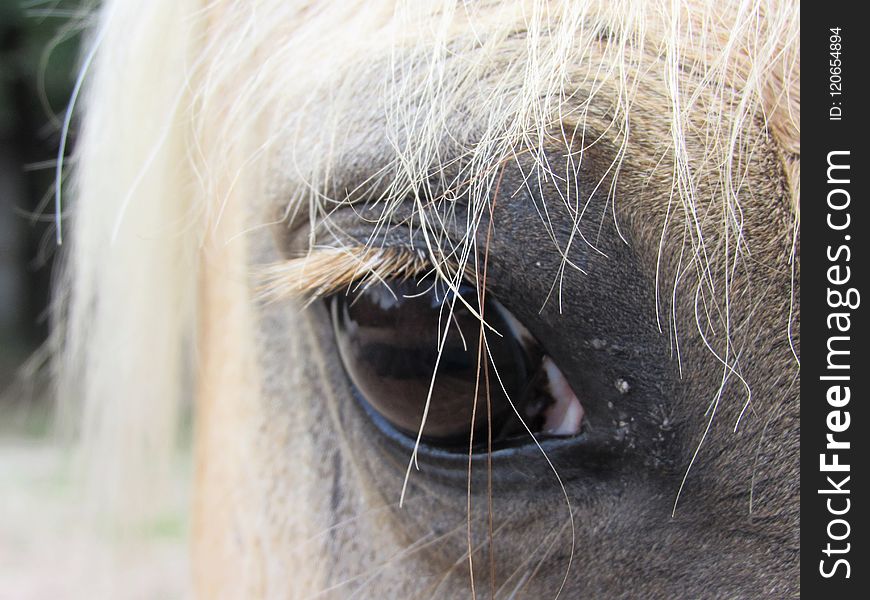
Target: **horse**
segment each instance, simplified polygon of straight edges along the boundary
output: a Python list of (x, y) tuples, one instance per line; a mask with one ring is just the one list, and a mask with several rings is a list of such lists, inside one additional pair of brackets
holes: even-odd
[(156, 507), (187, 411), (193, 414), (192, 582), (203, 598), (515, 598), (786, 598), (799, 594), (799, 4), (786, 0), (579, 0), (495, 0), (488, 2), (155, 0), (145, 3), (105, 0), (95, 16), (66, 126), (80, 115), (72, 172), (58, 195), (58, 238), (65, 254), (55, 318), (57, 390), (65, 406), (74, 407), (90, 480), (106, 513), (131, 514)]

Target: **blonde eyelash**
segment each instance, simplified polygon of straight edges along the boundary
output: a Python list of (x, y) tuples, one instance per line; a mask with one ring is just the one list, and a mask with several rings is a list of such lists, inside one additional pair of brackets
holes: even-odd
[(389, 279), (404, 279), (423, 275), (434, 270), (432, 264), (426, 257), (425, 253), (417, 249), (392, 247), (374, 248), (360, 246), (345, 248), (318, 248), (303, 257), (271, 264), (261, 269), (258, 275), (257, 298), (264, 302), (275, 302), (283, 300), (303, 298), (308, 304), (319, 298), (358, 285), (363, 289), (375, 283)]

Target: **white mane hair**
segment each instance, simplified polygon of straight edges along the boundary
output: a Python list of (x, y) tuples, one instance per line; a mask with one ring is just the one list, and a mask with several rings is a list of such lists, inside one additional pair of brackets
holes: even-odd
[[(57, 387), (61, 400), (81, 413), (79, 432), (96, 487), (106, 492), (102, 500), (132, 513), (154, 502), (177, 441), (180, 414), (189, 403), (196, 364), (199, 265), (209, 260), (209, 248), (232, 240), (214, 235), (229, 194), (246, 194), (253, 206), (286, 195), (288, 216), (307, 214), (312, 223), (328, 222), (337, 171), (348, 164), (383, 182), (383, 218), (454, 158), (461, 157), (461, 180), (468, 182), (473, 215), (482, 215), (500, 164), (521, 152), (535, 158), (541, 174), (550, 172), (541, 149), (567, 112), (580, 124), (600, 89), (611, 91), (612, 128), (621, 144), (612, 172), (632, 150), (632, 110), (645, 104), (637, 88), (650, 73), (667, 81), (667, 113), (672, 138), (666, 154), (674, 175), (671, 215), (687, 223), (686, 261), (698, 261), (693, 270), (734, 269), (742, 252), (740, 207), (745, 168), (754, 148), (743, 132), (750, 122), (761, 122), (782, 151), (782, 165), (792, 192), (796, 236), (799, 213), (799, 3), (779, 0), (655, 0), (442, 2), (237, 0), (105, 0), (93, 29), (82, 75), (85, 85), (76, 107), (83, 112), (72, 180), (66, 191), (73, 216), (61, 225), (67, 262), (60, 289), (67, 290), (58, 318)], [(728, 211), (718, 225), (729, 243), (706, 249), (696, 190), (697, 173), (717, 170)], [(424, 220), (433, 264), (446, 264), (446, 255), (467, 259), (467, 247), (443, 248), (437, 222)], [(688, 151), (685, 131), (700, 128), (707, 147), (700, 161)], [(721, 349), (725, 369), (736, 365), (736, 351)], [(593, 91), (589, 98), (570, 97), (578, 82)], [(379, 81), (377, 89), (359, 89), (358, 82)], [(234, 232), (242, 237), (253, 224), (244, 222)], [(729, 290), (716, 290), (723, 307)], [(697, 73), (690, 84), (681, 71)], [(478, 221), (468, 223), (469, 241)]]

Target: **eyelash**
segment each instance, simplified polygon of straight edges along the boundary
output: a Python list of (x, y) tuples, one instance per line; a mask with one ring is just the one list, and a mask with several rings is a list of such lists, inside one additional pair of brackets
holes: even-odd
[(424, 275), (435, 270), (432, 263), (421, 250), (403, 247), (374, 248), (361, 246), (342, 248), (316, 248), (306, 256), (275, 263), (263, 267), (256, 275), (258, 282), (256, 290), (258, 299), (266, 303), (299, 298), (306, 300), (306, 304), (343, 290), (363, 290), (376, 283), (392, 279), (404, 280)]

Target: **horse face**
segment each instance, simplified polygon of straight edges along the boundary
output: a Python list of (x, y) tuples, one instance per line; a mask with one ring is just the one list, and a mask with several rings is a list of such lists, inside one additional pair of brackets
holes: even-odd
[[(290, 19), (229, 6), (210, 12), (205, 39), (220, 40), (202, 60), (204, 74), (232, 63), (236, 74), (211, 87), (202, 112), (216, 119), (195, 140), (220, 203), (201, 262), (194, 551), (197, 584), (203, 596), (446, 597), (708, 597), (788, 596), (798, 589), (798, 376), (791, 333), (796, 319), (793, 155), (782, 110), (763, 105), (769, 91), (752, 70), (748, 47), (730, 47), (727, 29), (700, 40), (689, 57), (670, 47), (683, 23), (679, 14), (664, 32), (658, 15), (634, 14), (630, 24), (596, 13), (551, 15), (542, 33), (539, 14), (484, 6), (476, 16), (440, 13), (404, 22), (390, 10), (304, 9)], [(337, 345), (331, 303), (353, 285), (331, 286), (323, 298), (261, 297), (256, 272), (332, 248), (351, 250), (367, 247), (405, 248), (453, 273), (462, 271), (516, 319), (545, 350), (583, 406), (583, 433), (571, 436), (519, 434), (508, 443), (456, 452), (398, 430), (376, 413), (351, 380)], [(221, 121), (249, 110), (242, 149), (221, 145)], [(562, 29), (594, 31), (563, 52), (546, 40), (567, 34)], [(534, 112), (515, 107), (517, 96), (546, 113), (531, 126), (492, 120), (511, 115), (520, 123)], [(529, 84), (547, 64), (561, 66), (557, 88)], [(269, 87), (272, 97), (258, 98), (255, 84), (283, 70), (292, 73)], [(309, 54), (269, 53), (295, 39)], [(535, 63), (534, 44), (548, 49), (551, 62)]]

